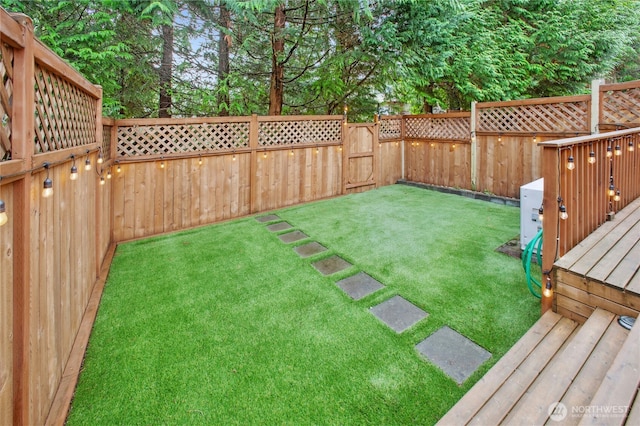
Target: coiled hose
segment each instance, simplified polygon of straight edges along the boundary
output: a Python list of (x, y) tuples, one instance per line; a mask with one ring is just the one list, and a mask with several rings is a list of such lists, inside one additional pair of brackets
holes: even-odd
[(531, 275), (531, 266), (534, 249), (535, 249), (538, 265), (542, 264), (541, 254), (543, 238), (542, 237), (542, 229), (540, 229), (534, 238), (526, 246), (522, 254), (522, 265), (525, 271), (527, 283), (527, 286), (532, 295), (538, 298), (541, 298), (541, 282)]

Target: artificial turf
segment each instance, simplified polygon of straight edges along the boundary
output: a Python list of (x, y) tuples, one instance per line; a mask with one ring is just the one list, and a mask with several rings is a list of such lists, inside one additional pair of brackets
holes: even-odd
[[(434, 424), (531, 326), (539, 316), (539, 301), (528, 293), (520, 261), (494, 250), (519, 233), (519, 209), (396, 184), (371, 191), (279, 210), (275, 213), (311, 238), (292, 244), (285, 244), (252, 217), (119, 245), (109, 274), (67, 424)], [(446, 324), (491, 352), (493, 356), (461, 387), (418, 354), (415, 345)], [(399, 335), (369, 313), (369, 308), (398, 294), (429, 313), (428, 317)], [(383, 283), (385, 288), (355, 302), (334, 283), (361, 270)], [(355, 266), (325, 278), (312, 267), (311, 262), (336, 253)], [(291, 247), (316, 240), (330, 250), (308, 258), (300, 258)]]

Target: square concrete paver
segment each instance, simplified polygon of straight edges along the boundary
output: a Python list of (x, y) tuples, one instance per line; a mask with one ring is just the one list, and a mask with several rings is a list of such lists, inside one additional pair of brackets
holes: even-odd
[(291, 226), (288, 222), (279, 222), (267, 226), (267, 229), (272, 232), (282, 231), (288, 229), (292, 228), (292, 224)]
[(396, 332), (400, 333), (409, 328), (422, 319), (428, 316), (428, 313), (419, 308), (400, 296), (394, 296), (394, 297), (369, 309), (373, 314)]
[(309, 257), (327, 250), (327, 248), (318, 243), (314, 241), (309, 243), (294, 247), (294, 249), (300, 257), (304, 258)]
[(312, 264), (318, 271), (324, 275), (330, 275), (348, 268), (352, 266), (349, 262), (336, 255), (334, 255), (329, 257), (312, 263)]
[(282, 242), (286, 243), (290, 243), (304, 239), (309, 237), (307, 235), (300, 231), (295, 231), (287, 233), (278, 235), (278, 236)]
[(336, 284), (354, 300), (359, 300), (372, 293), (384, 287), (385, 286), (364, 272), (361, 272), (357, 274), (339, 281)]
[(491, 357), (490, 353), (469, 339), (448, 327), (444, 326), (420, 343), (416, 345), (418, 351), (429, 360), (443, 370), (443, 371), (460, 385), (475, 372), (478, 367)]
[(256, 220), (261, 223), (268, 222), (276, 220), (280, 220), (280, 217), (274, 214), (271, 214), (267, 215), (256, 217)]

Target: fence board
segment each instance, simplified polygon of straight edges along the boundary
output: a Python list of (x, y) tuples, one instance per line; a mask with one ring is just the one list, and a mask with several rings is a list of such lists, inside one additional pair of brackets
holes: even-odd
[(14, 209), (13, 184), (0, 186), (0, 197), (5, 203), (9, 220), (5, 225), (0, 227), (0, 284), (0, 330), (0, 375), (0, 424), (13, 424), (13, 383), (14, 379), (13, 368), (13, 320), (14, 316), (13, 303), (13, 250), (13, 222), (12, 217), (17, 213)]

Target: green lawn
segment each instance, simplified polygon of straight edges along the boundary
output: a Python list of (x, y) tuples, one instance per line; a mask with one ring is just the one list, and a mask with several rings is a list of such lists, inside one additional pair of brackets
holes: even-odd
[[(291, 249), (294, 244), (285, 244), (252, 217), (121, 245), (115, 255), (69, 417), (68, 424), (431, 424), (437, 421), (539, 317), (539, 301), (528, 293), (520, 261), (494, 251), (499, 246), (519, 233), (519, 209), (406, 186), (396, 185), (372, 191), (280, 210), (275, 213), (330, 250), (304, 260)], [(494, 354), (462, 387), (417, 354), (414, 346), (442, 326), (448, 325)], [(368, 308), (398, 294), (430, 313), (427, 319), (399, 335), (371, 315)], [(363, 270), (387, 286), (360, 301), (353, 301), (334, 284), (337, 280)], [(349, 270), (324, 278), (312, 267), (310, 262), (336, 253), (354, 264)]]

